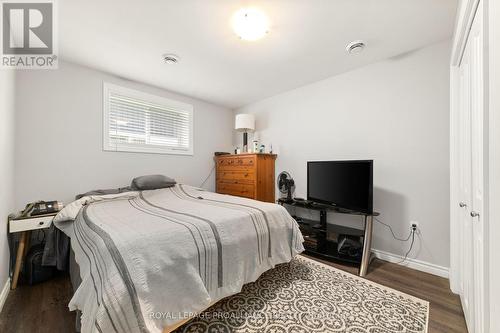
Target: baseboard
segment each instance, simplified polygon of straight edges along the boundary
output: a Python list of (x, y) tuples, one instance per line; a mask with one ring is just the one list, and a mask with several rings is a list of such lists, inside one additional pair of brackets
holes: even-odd
[(0, 294), (0, 313), (2, 310), (9, 293), (10, 289), (10, 279), (7, 279), (6, 283), (4, 285), (2, 290)]
[[(421, 271), (442, 277), (449, 278), (449, 270), (448, 268), (418, 260), (417, 259), (407, 258), (405, 262), (399, 264), (416, 270)], [(402, 261), (404, 257), (380, 250), (372, 249), (372, 251), (377, 258), (390, 262), (394, 263), (398, 263)]]

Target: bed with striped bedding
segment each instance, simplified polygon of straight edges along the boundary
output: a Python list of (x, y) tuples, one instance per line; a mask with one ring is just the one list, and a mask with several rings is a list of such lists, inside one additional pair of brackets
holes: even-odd
[(290, 261), (295, 255), (303, 251), (303, 238), (294, 219), (279, 205), (205, 191), (191, 186), (178, 184), (170, 188), (113, 195), (83, 197), (67, 206), (55, 219), (55, 225), (70, 237), (76, 261), (80, 267), (82, 281), (69, 304), (70, 310), (82, 310), (82, 332), (159, 332), (198, 313), (222, 298), (238, 293), (244, 284), (254, 281), (263, 273), (278, 264)]

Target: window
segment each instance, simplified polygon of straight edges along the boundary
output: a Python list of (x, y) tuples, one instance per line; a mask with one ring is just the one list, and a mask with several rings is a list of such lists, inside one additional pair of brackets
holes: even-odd
[(104, 113), (104, 122), (103, 149), (107, 151), (118, 151), (193, 155), (193, 106), (161, 97), (107, 83), (103, 84)]

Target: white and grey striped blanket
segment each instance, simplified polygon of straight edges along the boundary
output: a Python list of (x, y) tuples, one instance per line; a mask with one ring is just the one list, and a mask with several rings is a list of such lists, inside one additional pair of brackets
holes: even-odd
[[(131, 192), (116, 196), (100, 196), (86, 197), (69, 205), (55, 220), (58, 227), (70, 236), (76, 260), (80, 267), (82, 282), (70, 303), (70, 310), (82, 310), (82, 332), (159, 332), (164, 328), (206, 309), (208, 305), (230, 295), (238, 293), (244, 284), (256, 280), (262, 273), (280, 263), (288, 262), (297, 254), (303, 251), (303, 239), (296, 223), (284, 208), (275, 204), (208, 192), (185, 185), (177, 185), (171, 188), (141, 192)], [(77, 211), (77, 216), (73, 221), (70, 217)]]

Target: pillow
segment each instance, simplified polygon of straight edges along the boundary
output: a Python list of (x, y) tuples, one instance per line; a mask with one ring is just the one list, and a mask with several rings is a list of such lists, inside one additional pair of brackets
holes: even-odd
[(132, 180), (131, 187), (132, 190), (152, 190), (156, 189), (172, 187), (176, 184), (175, 180), (170, 178), (163, 175), (148, 175), (144, 176), (137, 177)]

